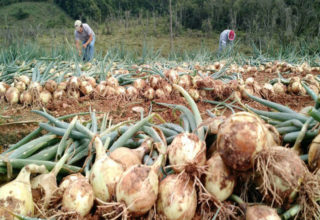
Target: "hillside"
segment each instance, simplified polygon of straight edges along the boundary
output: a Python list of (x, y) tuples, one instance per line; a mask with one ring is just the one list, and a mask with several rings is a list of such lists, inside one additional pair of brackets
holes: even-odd
[(58, 27), (62, 25), (72, 25), (73, 20), (58, 6), (56, 4), (48, 2), (23, 2), (19, 3), (9, 4), (8, 6), (0, 7), (0, 17), (2, 21), (0, 24), (1, 28), (7, 27), (12, 28), (26, 26), (30, 24), (34, 26), (38, 26), (50, 28), (54, 27)]

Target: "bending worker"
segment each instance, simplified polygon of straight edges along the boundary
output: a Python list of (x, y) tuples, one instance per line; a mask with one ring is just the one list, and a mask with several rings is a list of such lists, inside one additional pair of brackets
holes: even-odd
[(220, 34), (219, 45), (219, 52), (221, 52), (225, 49), (227, 45), (232, 45), (233, 42), (235, 38), (235, 32), (232, 30), (225, 30)]
[[(83, 24), (80, 20), (76, 20), (74, 26), (75, 24), (75, 33), (76, 47), (80, 57), (82, 54), (83, 51), (83, 61), (89, 61), (93, 58), (94, 52), (95, 34), (88, 24), (84, 23)], [(81, 48), (81, 44), (82, 42), (82, 46)]]

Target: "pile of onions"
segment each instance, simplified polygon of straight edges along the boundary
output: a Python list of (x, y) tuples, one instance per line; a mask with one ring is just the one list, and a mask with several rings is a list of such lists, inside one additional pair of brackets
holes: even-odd
[(126, 170), (132, 166), (141, 164), (142, 159), (145, 154), (149, 152), (152, 146), (152, 139), (146, 139), (141, 145), (140, 147), (135, 149), (131, 149), (126, 147), (120, 147), (116, 149), (110, 153), (110, 158), (118, 163), (120, 163), (124, 168), (124, 170)]
[(207, 161), (206, 166), (207, 164), (207, 170), (205, 180), (205, 187), (208, 192), (216, 199), (220, 201), (224, 201), (225, 200), (232, 194), (235, 184), (235, 177), (224, 163), (220, 155), (217, 152), (213, 154), (213, 156)]
[(256, 116), (250, 113), (244, 112), (240, 112), (232, 115), (223, 122), (219, 127), (217, 138), (217, 149), (221, 156), (225, 164), (235, 170), (240, 171), (246, 171), (253, 168), (254, 163), (253, 159), (256, 153), (268, 147), (268, 132), (262, 121)]
[(43, 173), (47, 172), (45, 165), (39, 166), (33, 164), (29, 164), (22, 169), (16, 179), (0, 187), (0, 206), (1, 204), (0, 213), (1, 219), (12, 220), (16, 218), (9, 212), (6, 209), (10, 210), (11, 212), (25, 216), (33, 217), (34, 213), (34, 208), (33, 199), (31, 191), (30, 176), (31, 173)]
[(251, 206), (247, 207), (246, 212), (246, 220), (281, 220), (280, 216), (278, 215), (276, 210), (270, 207), (263, 205), (253, 205), (255, 206)]
[(93, 189), (95, 197), (105, 202), (112, 200), (115, 193), (115, 188), (124, 170), (123, 166), (119, 163), (110, 158), (105, 152), (103, 145), (99, 137), (95, 137), (94, 144), (96, 151), (96, 158), (94, 163), (91, 169), (89, 179)]
[(168, 157), (174, 171), (178, 172), (182, 172), (184, 170), (191, 173), (195, 172), (197, 167), (205, 165), (206, 159), (206, 146), (205, 142), (200, 140), (198, 136), (192, 133), (179, 133), (173, 140), (171, 144), (168, 148)]
[(189, 176), (185, 172), (180, 174), (176, 174), (167, 176), (166, 178), (161, 181), (159, 188), (159, 194), (157, 202), (157, 212), (161, 217), (165, 219), (176, 220), (182, 219), (187, 220), (191, 220), (194, 216), (196, 211), (197, 203), (197, 195), (194, 183)]

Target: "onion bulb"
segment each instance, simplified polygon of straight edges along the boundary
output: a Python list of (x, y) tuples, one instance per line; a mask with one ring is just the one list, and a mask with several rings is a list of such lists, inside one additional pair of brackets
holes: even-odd
[(29, 90), (31, 90), (31, 92), (38, 94), (40, 94), (41, 90), (42, 92), (42, 87), (39, 82), (31, 82), (30, 87), (29, 85)]
[(273, 97), (275, 93), (274, 90), (273, 86), (271, 84), (267, 83), (265, 83), (261, 91), (262, 95), (262, 97), (266, 98)]
[(242, 171), (247, 171), (253, 167), (253, 159), (256, 153), (267, 147), (268, 147), (267, 131), (262, 121), (258, 117), (253, 114), (245, 112), (240, 112), (232, 115), (228, 118), (220, 125), (217, 136), (217, 149), (226, 165), (230, 167), (235, 170)]
[(20, 93), (26, 90), (26, 84), (23, 82), (19, 81), (14, 83), (14, 87), (18, 89)]
[(44, 86), (46, 90), (47, 90), (52, 93), (56, 90), (58, 86), (56, 82), (53, 80), (48, 80), (45, 84)]
[(189, 75), (184, 75), (180, 77), (178, 84), (179, 85), (185, 89), (189, 89), (191, 86), (191, 76)]
[(192, 80), (192, 84), (194, 88), (198, 88), (202, 81), (202, 77), (199, 75), (197, 75), (193, 77)]
[(309, 167), (311, 170), (315, 170), (320, 168), (320, 135), (317, 135), (312, 141), (312, 142), (309, 147), (308, 156), (308, 163)]
[(110, 77), (106, 79), (107, 85), (112, 87), (116, 87), (119, 86), (118, 80), (114, 77)]
[(68, 84), (69, 89), (76, 90), (78, 90), (80, 85), (80, 79), (78, 77), (74, 76), (73, 76), (69, 79)]
[(110, 86), (106, 86), (103, 92), (102, 96), (107, 97), (111, 97), (115, 95), (116, 93), (116, 92), (115, 88)]
[(190, 178), (185, 172), (181, 174), (169, 175), (164, 179), (160, 183), (159, 190), (159, 194), (157, 202), (157, 212), (166, 219), (171, 220), (181, 220), (179, 219), (189, 220), (193, 219), (196, 211), (197, 203), (197, 195), (195, 187), (193, 182)]
[(179, 133), (173, 140), (171, 144), (168, 148), (168, 155), (170, 163), (174, 171), (179, 172), (185, 170), (188, 172), (193, 172), (196, 166), (203, 166), (206, 161), (206, 147), (205, 142), (200, 140), (198, 136), (192, 133)]
[(171, 85), (169, 83), (165, 82), (163, 85), (163, 89), (166, 95), (169, 96), (172, 91), (173, 90)]
[(94, 141), (94, 145), (96, 149), (96, 158), (94, 163), (91, 169), (89, 179), (93, 189), (95, 197), (101, 200), (106, 202), (111, 200), (115, 193), (115, 187), (119, 180), (124, 170), (123, 166), (120, 163), (116, 162), (112, 159), (105, 153), (104, 148), (101, 141), (99, 137), (96, 137)]
[(42, 92), (41, 91), (39, 97), (42, 104), (48, 104), (52, 99), (52, 94), (48, 91), (44, 89)]
[(274, 91), (276, 95), (284, 95), (286, 91), (286, 86), (280, 82), (278, 82), (274, 84), (273, 87)]
[(157, 89), (155, 93), (156, 98), (161, 99), (165, 99), (166, 97), (166, 95), (163, 89)]
[(58, 90), (66, 90), (67, 86), (67, 83), (66, 82), (62, 82), (58, 84), (57, 89)]
[(68, 89), (67, 94), (68, 98), (74, 99), (77, 100), (80, 98), (80, 92), (77, 90), (71, 90), (73, 89), (69, 90)]
[(306, 92), (301, 83), (301, 81), (299, 77), (292, 77), (290, 80), (288, 88), (288, 91), (295, 94), (300, 95), (304, 95)]
[(93, 92), (93, 88), (91, 84), (87, 81), (81, 81), (80, 86), (80, 90), (82, 94), (86, 96), (87, 95), (88, 95)]
[(65, 153), (63, 157), (58, 161), (52, 170), (48, 173), (39, 175), (32, 179), (31, 184), (32, 190), (39, 191), (40, 191), (43, 201), (37, 203), (42, 205), (42, 208), (47, 208), (49, 205), (52, 197), (54, 193), (56, 193), (58, 190), (57, 182), (56, 177), (59, 172), (66, 161), (70, 155), (66, 153)]
[(66, 97), (66, 94), (64, 90), (63, 90), (57, 89), (59, 90), (54, 91), (53, 95), (53, 99), (56, 100), (60, 100)]
[(255, 205), (253, 206), (247, 207), (246, 212), (246, 220), (281, 220), (281, 219), (277, 213), (278, 212), (274, 209), (270, 207), (263, 205)]
[(10, 86), (3, 82), (0, 82), (0, 97), (3, 97), (5, 94), (8, 88), (10, 88)]
[(223, 201), (227, 199), (232, 193), (235, 185), (235, 178), (231, 173), (229, 169), (224, 163), (220, 155), (216, 151), (213, 155), (207, 162), (207, 169), (205, 181), (205, 187), (207, 190), (214, 198), (220, 200), (218, 201)]
[(308, 171), (304, 163), (300, 158), (293, 150), (283, 147), (270, 147), (258, 152), (255, 158), (257, 165), (256, 171), (259, 176), (256, 183), (260, 192), (265, 196), (267, 200), (271, 200), (276, 202), (278, 204), (282, 206), (283, 202), (292, 203), (295, 199), (305, 175)]
[(126, 94), (126, 90), (123, 86), (119, 86), (115, 88), (115, 92), (117, 96), (119, 96), (124, 97)]
[(97, 85), (95, 78), (91, 77), (92, 76), (87, 76), (86, 79), (86, 81), (90, 82), (89, 83), (93, 88), (96, 87), (96, 83)]
[(159, 183), (159, 179), (158, 174), (160, 166), (163, 163), (164, 157), (162, 153), (151, 167), (146, 165), (135, 165), (126, 170), (122, 175), (116, 187), (116, 197), (117, 201), (125, 204), (127, 211), (131, 216), (135, 217), (143, 215), (149, 211), (153, 206), (157, 200)]
[(31, 105), (33, 100), (32, 96), (29, 90), (25, 91), (20, 95), (20, 102), (25, 105)]
[(189, 91), (188, 91), (190, 95), (193, 99), (195, 101), (199, 101), (200, 97), (199, 91), (196, 89), (189, 89)]
[(33, 217), (34, 213), (34, 208), (33, 199), (31, 191), (30, 176), (31, 173), (45, 173), (46, 169), (44, 165), (39, 166), (32, 164), (30, 164), (21, 169), (19, 174), (16, 179), (0, 187), (0, 219), (12, 220), (16, 218), (5, 209), (7, 209), (14, 213), (19, 214), (25, 216)]
[(169, 80), (170, 82), (174, 84), (178, 83), (179, 79), (179, 75), (176, 70), (172, 69), (169, 70), (168, 69), (165, 73), (165, 75)]
[(138, 91), (142, 91), (146, 86), (146, 84), (145, 80), (141, 79), (136, 79), (133, 84), (133, 85)]
[(89, 183), (87, 179), (83, 178), (76, 181), (73, 181), (65, 190), (63, 194), (62, 203), (62, 210), (68, 212), (75, 212), (82, 217), (86, 216), (90, 211), (93, 205), (94, 201), (94, 194), (92, 186)]
[(126, 88), (128, 98), (136, 98), (138, 95), (139, 94), (136, 88), (132, 86), (128, 86), (127, 89)]
[(63, 179), (59, 186), (59, 190), (63, 193), (73, 182), (78, 181), (82, 179), (86, 179), (87, 178), (82, 175), (83, 174), (77, 173), (73, 173), (75, 174), (71, 174), (63, 178)]
[(6, 91), (5, 96), (6, 100), (10, 103), (8, 104), (14, 105), (12, 104), (17, 104), (19, 102), (19, 98), (20, 94), (18, 89), (14, 87), (11, 87)]
[(23, 82), (27, 87), (29, 85), (31, 81), (29, 77), (25, 75), (20, 75), (22, 76), (18, 76), (17, 79), (17, 80)]
[(146, 99), (150, 100), (154, 99), (155, 95), (155, 92), (153, 88), (149, 87), (150, 88), (147, 88), (143, 94)]
[(159, 75), (151, 75), (149, 78), (150, 86), (154, 89), (156, 89), (160, 88), (161, 83), (162, 79)]
[(149, 152), (152, 146), (152, 141), (151, 139), (147, 139), (142, 143), (140, 147), (135, 149), (131, 149), (126, 147), (120, 147), (116, 149), (110, 153), (110, 158), (119, 163), (124, 167), (124, 170), (126, 170), (130, 167), (134, 165), (141, 164), (142, 159), (145, 154), (145, 153)]
[(106, 86), (100, 83), (100, 84), (96, 86), (95, 90), (98, 95), (102, 96), (103, 94), (104, 89), (105, 91)]

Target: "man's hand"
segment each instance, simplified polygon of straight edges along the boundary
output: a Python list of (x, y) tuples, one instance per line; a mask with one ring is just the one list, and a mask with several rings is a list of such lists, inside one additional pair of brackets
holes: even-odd
[(83, 47), (85, 50), (87, 46), (86, 42), (84, 45), (83, 43)]

